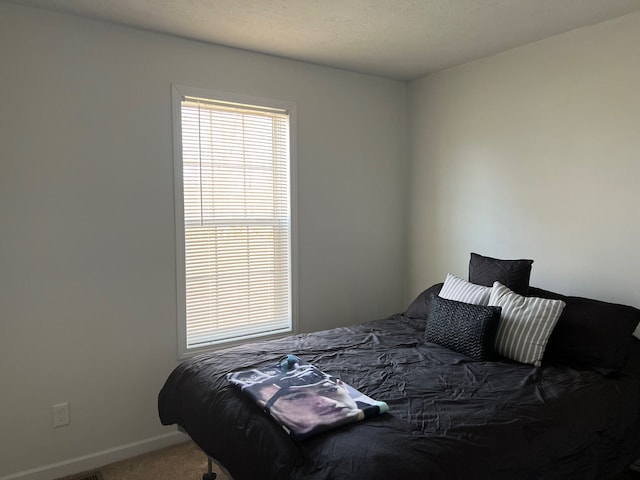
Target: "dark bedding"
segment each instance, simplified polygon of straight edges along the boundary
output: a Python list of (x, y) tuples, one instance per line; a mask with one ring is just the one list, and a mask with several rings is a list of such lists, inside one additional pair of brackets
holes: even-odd
[[(273, 479), (555, 479), (609, 479), (640, 455), (640, 342), (633, 338), (627, 365), (614, 375), (605, 376), (589, 368), (543, 362), (542, 368), (506, 360), (478, 361), (423, 340), (426, 321), (397, 316), (354, 326), (247, 345), (196, 357), (175, 368), (159, 395), (159, 413), (162, 424), (179, 424), (206, 453), (223, 464), (236, 480)], [(272, 364), (290, 352), (370, 396), (389, 404), (389, 413), (327, 432), (296, 443), (270, 418), (226, 380), (227, 372)]]

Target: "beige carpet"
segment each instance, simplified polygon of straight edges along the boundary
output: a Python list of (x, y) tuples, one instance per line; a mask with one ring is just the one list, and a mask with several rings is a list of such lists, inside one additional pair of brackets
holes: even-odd
[[(207, 460), (205, 454), (195, 446), (193, 442), (189, 441), (125, 460), (104, 466), (96, 470), (77, 475), (70, 476), (59, 480), (184, 480), (201, 480), (203, 475), (207, 470)], [(213, 469), (218, 475), (216, 480), (230, 480), (214, 463)], [(100, 474), (102, 478), (98, 475), (92, 477), (96, 473)]]

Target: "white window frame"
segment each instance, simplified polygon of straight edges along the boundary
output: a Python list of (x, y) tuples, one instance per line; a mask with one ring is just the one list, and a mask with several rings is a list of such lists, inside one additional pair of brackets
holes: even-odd
[[(296, 150), (296, 104), (291, 102), (236, 94), (174, 84), (172, 88), (174, 162), (174, 188), (176, 255), (176, 296), (177, 320), (178, 358), (183, 359), (199, 353), (220, 349), (254, 340), (264, 340), (282, 337), (297, 332), (297, 241)], [(236, 340), (221, 342), (195, 347), (188, 347), (187, 342), (186, 281), (185, 250), (185, 234), (182, 147), (182, 129), (181, 102), (185, 96), (239, 104), (286, 110), (289, 115), (289, 174), (290, 250), (289, 254), (290, 266), (290, 295), (291, 327), (290, 331), (277, 334), (255, 334)]]

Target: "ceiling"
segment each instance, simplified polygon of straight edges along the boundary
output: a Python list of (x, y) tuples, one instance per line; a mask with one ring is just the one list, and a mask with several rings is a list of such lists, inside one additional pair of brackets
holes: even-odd
[(13, 3), (67, 13), (218, 44), (365, 73), (399, 79), (408, 80), (580, 27), (593, 24), (640, 10), (640, 0), (9, 0)]

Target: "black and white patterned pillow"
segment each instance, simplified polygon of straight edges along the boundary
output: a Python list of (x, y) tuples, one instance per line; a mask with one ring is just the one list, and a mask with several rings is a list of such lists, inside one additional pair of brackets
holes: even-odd
[(488, 306), (491, 291), (491, 287), (474, 284), (448, 273), (442, 288), (439, 294), (440, 297), (447, 299), (478, 305)]
[(425, 341), (437, 344), (480, 361), (491, 359), (494, 355), (495, 338), (500, 316), (501, 308), (476, 305), (442, 298), (432, 293), (428, 308), (428, 317), (425, 332)]
[(525, 297), (517, 294), (499, 282), (495, 282), (492, 288), (489, 305), (502, 307), (502, 312), (496, 338), (496, 350), (499, 354), (516, 361), (540, 366), (548, 340), (565, 306), (566, 302), (535, 297)]

